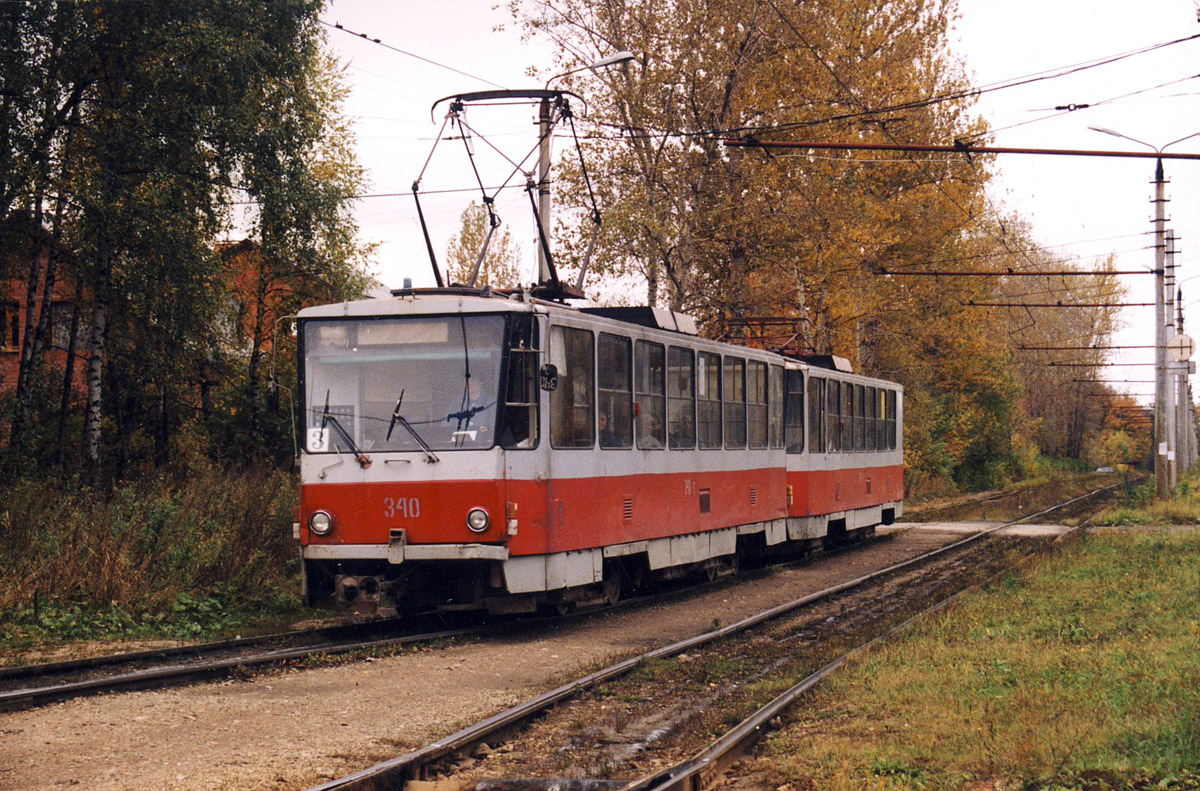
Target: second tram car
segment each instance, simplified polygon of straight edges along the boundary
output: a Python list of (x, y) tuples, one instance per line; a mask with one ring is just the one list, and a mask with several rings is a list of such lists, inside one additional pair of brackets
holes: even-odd
[(498, 613), (612, 600), (643, 580), (734, 569), (740, 556), (829, 540), (894, 521), (902, 511), (902, 391), (899, 385), (773, 353), (699, 338), (689, 317), (653, 308), (574, 308), (520, 294), (451, 288), (395, 291), (392, 296), (309, 308), (298, 315), (303, 442), (298, 536), (306, 601), (414, 607), (483, 607)]

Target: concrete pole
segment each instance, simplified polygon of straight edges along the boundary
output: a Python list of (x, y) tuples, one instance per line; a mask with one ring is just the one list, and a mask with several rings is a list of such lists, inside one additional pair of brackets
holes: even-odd
[(545, 249), (548, 244), (551, 231), (550, 223), (551, 217), (551, 191), (549, 177), (550, 170), (551, 148), (550, 132), (551, 128), (551, 104), (549, 98), (543, 97), (539, 105), (539, 146), (538, 215), (542, 230), (546, 237), (546, 244), (539, 238), (537, 243), (538, 259), (538, 284), (549, 284), (551, 277)]
[(1165, 287), (1164, 283), (1165, 269), (1165, 182), (1162, 158), (1156, 160), (1155, 185), (1155, 279), (1155, 394), (1154, 447), (1156, 491), (1157, 497), (1166, 498), (1170, 491), (1168, 464), (1169, 442), (1167, 433), (1166, 386)]
[[(1164, 390), (1165, 399), (1166, 427), (1165, 433), (1168, 444), (1168, 453), (1167, 468), (1169, 490), (1174, 490), (1178, 482), (1179, 459), (1178, 422), (1175, 385), (1176, 375), (1170, 369), (1172, 362), (1169, 355), (1165, 355)], [(1163, 335), (1164, 344), (1175, 334), (1175, 304), (1176, 282), (1174, 262), (1170, 240), (1174, 232), (1168, 229), (1164, 239), (1164, 298), (1165, 302)]]
[[(1174, 419), (1174, 435), (1175, 462), (1173, 466), (1175, 484), (1189, 467), (1187, 435), (1188, 427), (1185, 411), (1185, 394), (1186, 375), (1177, 371), (1170, 376), (1173, 393)], [(1169, 332), (1173, 334), (1183, 334), (1182, 300), (1182, 292), (1178, 285), (1178, 274), (1175, 255), (1175, 244), (1176, 238), (1173, 230), (1167, 230), (1166, 262), (1168, 295), (1171, 300), (1168, 314), (1171, 324)], [(1172, 360), (1172, 365), (1179, 365)]]
[(1193, 467), (1200, 458), (1200, 437), (1196, 436), (1196, 416), (1195, 397), (1192, 391), (1192, 383), (1188, 382), (1187, 385), (1188, 395), (1187, 399), (1188, 411), (1188, 448), (1191, 450), (1188, 456), (1192, 461)]

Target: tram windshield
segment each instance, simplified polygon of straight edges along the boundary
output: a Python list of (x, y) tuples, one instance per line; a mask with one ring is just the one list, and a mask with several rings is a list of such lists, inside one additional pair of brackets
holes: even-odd
[(311, 453), (405, 451), (427, 449), (442, 450), (490, 448), (495, 442), (505, 318), (496, 314), (436, 317), (370, 318), (342, 320), (309, 319), (303, 326), (306, 449)]

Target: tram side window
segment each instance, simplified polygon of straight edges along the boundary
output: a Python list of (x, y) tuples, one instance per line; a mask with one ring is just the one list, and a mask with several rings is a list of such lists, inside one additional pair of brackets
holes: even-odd
[(538, 439), (538, 400), (537, 375), (538, 353), (536, 349), (535, 324), (529, 316), (516, 316), (513, 320), (512, 338), (510, 345), (502, 431), (500, 442), (506, 449), (521, 449), (537, 447)]
[(854, 412), (853, 401), (854, 385), (844, 381), (841, 386), (842, 397), (841, 402), (840, 447), (841, 451), (852, 451), (854, 447), (853, 438), (853, 416)]
[(668, 435), (671, 448), (682, 449), (690, 449), (696, 446), (695, 401), (695, 370), (694, 354), (692, 350), (673, 346), (668, 349), (667, 391), (668, 401)]
[(593, 418), (594, 412), (594, 341), (591, 331), (559, 326), (551, 328), (551, 341), (550, 360), (558, 368), (558, 387), (551, 392), (551, 445), (556, 448), (591, 448), (594, 444)]
[(746, 410), (745, 363), (744, 359), (726, 356), (723, 361), (723, 378), (724, 382), (723, 401), (724, 440), (726, 448), (743, 448), (746, 444)]
[(824, 452), (825, 446), (824, 436), (826, 432), (825, 411), (826, 379), (817, 377), (810, 377), (808, 385), (809, 446), (812, 452), (819, 453)]
[(881, 388), (877, 390), (875, 405), (876, 423), (876, 447), (880, 450), (887, 450), (886, 425), (886, 390)]
[(699, 352), (698, 359), (697, 392), (698, 410), (698, 437), (699, 447), (703, 449), (721, 448), (722, 441), (721, 401), (722, 397), (720, 356), (713, 353)]
[(873, 452), (876, 448), (876, 389), (873, 387), (867, 387), (865, 391), (865, 449)]
[(636, 378), (637, 416), (636, 426), (637, 446), (642, 449), (660, 449), (665, 447), (665, 382), (665, 350), (661, 344), (638, 341), (636, 345)]
[(887, 432), (888, 448), (894, 450), (897, 446), (897, 392), (888, 390), (886, 400), (886, 412)]
[(840, 412), (841, 406), (841, 383), (834, 380), (828, 380), (827, 383), (825, 408), (826, 412), (826, 452), (836, 452), (840, 450), (842, 421)]
[(855, 412), (854, 423), (854, 441), (855, 443), (854, 450), (861, 451), (865, 449), (865, 418), (866, 418), (864, 397), (865, 389), (864, 385), (855, 385), (854, 394), (854, 408)]
[[(769, 371), (769, 419), (768, 430), (770, 447), (774, 449), (783, 448), (785, 444), (784, 430), (786, 406), (784, 398), (784, 370), (781, 366), (771, 365)], [(802, 385), (797, 385), (801, 390), (801, 396), (797, 407), (801, 410), (800, 414), (801, 432), (803, 423)], [(801, 443), (803, 443), (803, 437), (801, 433)]]
[(598, 356), (599, 360), (598, 387), (599, 408), (598, 417), (598, 433), (600, 448), (632, 448), (632, 344), (628, 338), (602, 333), (599, 337)]
[[(787, 453), (802, 453), (805, 445), (804, 428), (804, 386), (802, 373), (797, 370), (788, 370), (785, 374), (785, 386), (786, 390), (785, 405), (785, 440)], [(810, 427), (813, 426), (810, 403)], [(811, 391), (811, 378), (810, 380), (810, 395)]]
[(767, 364), (756, 361), (749, 361), (747, 368), (747, 401), (746, 412), (748, 440), (749, 447), (753, 449), (763, 449), (767, 447), (768, 422), (767, 377)]

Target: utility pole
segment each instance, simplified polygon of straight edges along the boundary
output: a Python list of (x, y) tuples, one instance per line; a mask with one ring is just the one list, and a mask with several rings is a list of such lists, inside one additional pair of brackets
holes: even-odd
[[(1168, 490), (1174, 490), (1178, 482), (1179, 462), (1178, 420), (1175, 382), (1176, 372), (1164, 345), (1164, 383), (1166, 422), (1165, 432), (1168, 443), (1167, 475), (1168, 479)], [(1164, 293), (1165, 307), (1163, 335), (1167, 346), (1175, 333), (1175, 308), (1176, 280), (1173, 255), (1170, 240), (1173, 236), (1173, 230), (1166, 229), (1164, 239)]]
[[(551, 161), (551, 101), (547, 96), (540, 100), (538, 128), (539, 132), (538, 195), (538, 219), (542, 233), (548, 238), (551, 232), (551, 191), (549, 178)], [(538, 283), (550, 283), (549, 264), (546, 253), (546, 245), (540, 238), (537, 246), (538, 256)]]
[[(549, 252), (549, 239), (551, 235), (551, 185), (550, 181), (551, 155), (552, 106), (550, 97), (542, 96), (539, 106), (539, 155), (537, 188), (538, 194), (537, 214), (542, 237), (538, 246), (539, 283), (548, 283), (551, 279)], [(629, 51), (621, 51), (583, 66), (551, 76), (546, 82), (544, 88), (548, 90), (553, 81), (586, 70), (596, 73), (601, 69), (635, 60), (635, 55)], [(578, 285), (582, 289), (582, 279)]]
[[(1191, 424), (1187, 415), (1187, 385), (1189, 360), (1176, 364), (1182, 368), (1175, 374), (1175, 384), (1176, 396), (1175, 400), (1176, 452), (1176, 473), (1177, 479), (1188, 471), (1192, 463), (1191, 444), (1188, 439), (1188, 434), (1191, 430)], [(1182, 289), (1176, 289), (1176, 302), (1175, 329), (1177, 337), (1183, 335)], [(1172, 271), (1174, 271), (1174, 246), (1175, 238), (1173, 234), (1169, 237), (1171, 245), (1168, 252), (1171, 262)]]
[(1168, 496), (1171, 488), (1169, 471), (1170, 445), (1167, 423), (1166, 398), (1167, 394), (1166, 361), (1165, 256), (1165, 180), (1162, 159), (1156, 159), (1154, 203), (1155, 209), (1155, 369), (1155, 429), (1154, 433), (1156, 494), (1161, 498)]

